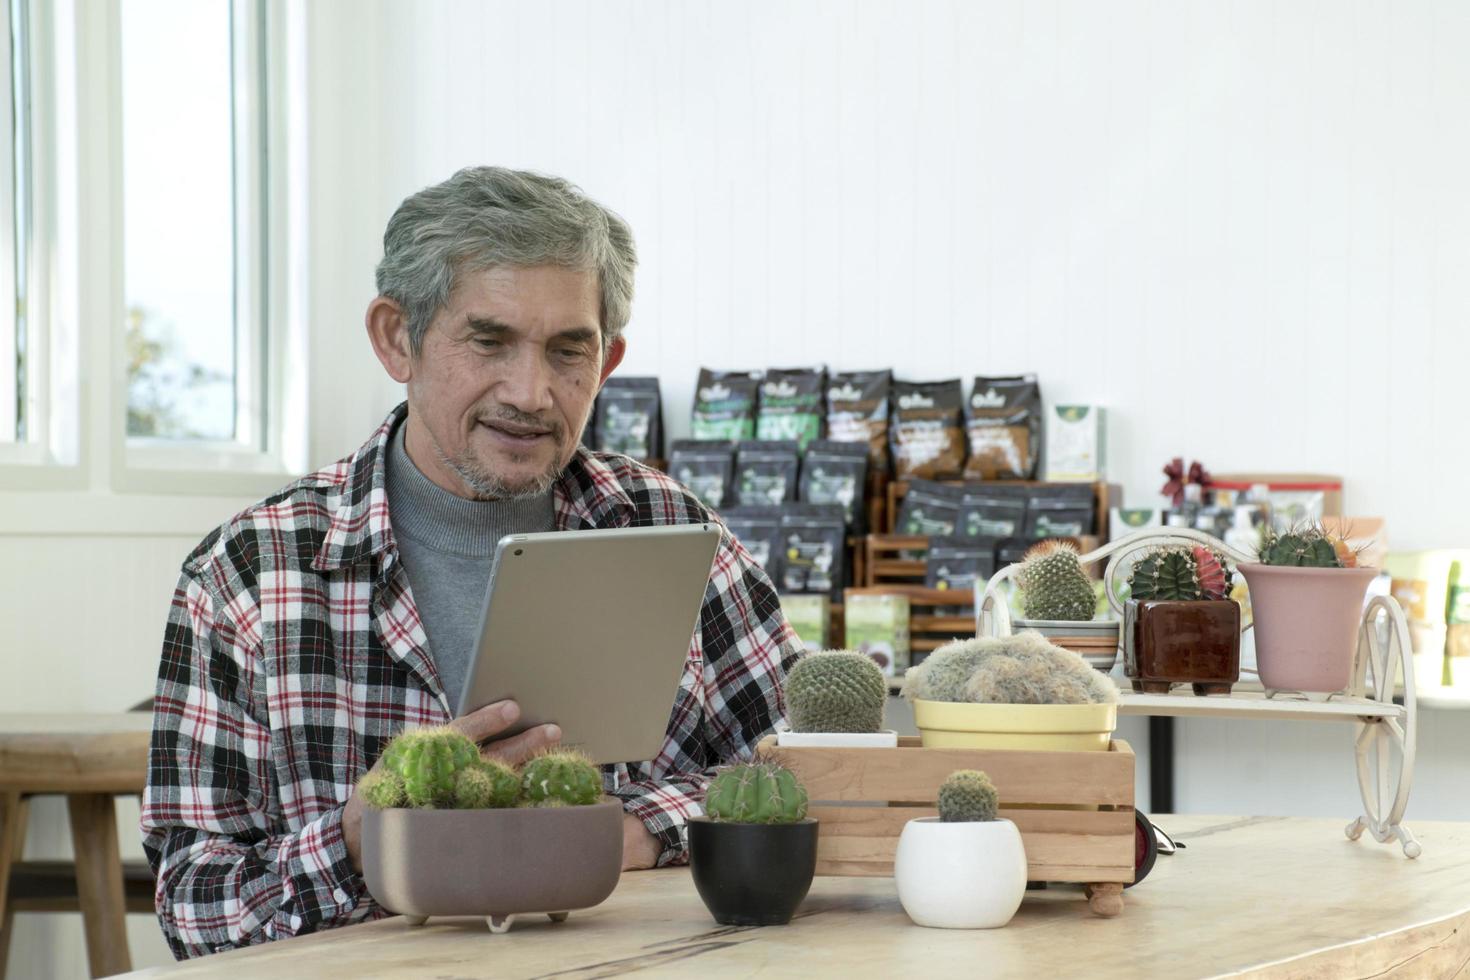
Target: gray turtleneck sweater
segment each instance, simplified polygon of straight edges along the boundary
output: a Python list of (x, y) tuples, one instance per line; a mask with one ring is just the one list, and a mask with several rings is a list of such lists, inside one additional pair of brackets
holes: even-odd
[(429, 651), (442, 682), (451, 711), (457, 710), (470, 663), (475, 654), (496, 545), (504, 535), (556, 530), (552, 491), (524, 500), (475, 501), (460, 497), (436, 485), (417, 468), (404, 449), (405, 426), (400, 423), (392, 438), (386, 464), (386, 485), (390, 522), (429, 644)]

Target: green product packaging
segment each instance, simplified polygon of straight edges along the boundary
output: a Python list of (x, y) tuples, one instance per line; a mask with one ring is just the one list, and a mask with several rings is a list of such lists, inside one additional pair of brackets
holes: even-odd
[(845, 647), (866, 654), (876, 661), (888, 677), (900, 674), (909, 667), (910, 653), (909, 599), (906, 595), (847, 590), (844, 604)]
[(818, 651), (830, 648), (830, 599), (827, 595), (781, 594), (780, 601), (783, 613), (805, 647), (810, 651)]
[(695, 440), (742, 440), (754, 437), (759, 374), (752, 372), (731, 372), (700, 369), (692, 414), (691, 434)]
[(772, 369), (767, 371), (760, 385), (755, 438), (762, 440), (795, 440), (800, 448), (821, 437), (824, 416), (823, 405), (826, 374), (824, 369)]

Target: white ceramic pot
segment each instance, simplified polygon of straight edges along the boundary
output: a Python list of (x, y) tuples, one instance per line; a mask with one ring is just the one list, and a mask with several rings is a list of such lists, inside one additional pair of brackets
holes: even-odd
[(895, 880), (903, 909), (917, 925), (938, 928), (969, 929), (1002, 927), (1010, 921), (1024, 897), (1028, 866), (1021, 837), (1011, 820), (945, 823), (932, 816), (908, 821), (900, 835), (895, 862)]
[(777, 733), (777, 745), (784, 748), (805, 747), (829, 748), (845, 747), (897, 748), (898, 738), (895, 729), (871, 733), (830, 733), (781, 731)]

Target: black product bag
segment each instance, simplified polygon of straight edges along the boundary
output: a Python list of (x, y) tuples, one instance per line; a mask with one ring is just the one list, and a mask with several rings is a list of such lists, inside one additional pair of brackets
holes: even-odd
[(734, 466), (735, 442), (726, 441), (677, 440), (671, 446), (668, 474), (689, 489), (706, 506), (717, 511), (723, 507), (730, 495)]
[(965, 487), (960, 502), (956, 535), (963, 537), (1020, 538), (1026, 534), (1027, 492), (1025, 487), (998, 485), (972, 484)]
[(966, 479), (983, 480), (1009, 479), (1028, 480), (1033, 478), (1039, 457), (1042, 428), (1042, 402), (1036, 375), (1028, 375), (1012, 377), (975, 377), (971, 397), (966, 403), (966, 429), (969, 455), (965, 470)]
[(614, 377), (607, 378), (596, 400), (594, 444), (598, 451), (624, 454), (641, 461), (663, 458), (663, 442), (659, 383), (656, 377)]
[(824, 418), (824, 390), (826, 386), (825, 369), (769, 369), (760, 385), (755, 438), (762, 440), (795, 440), (802, 449), (821, 436)]
[(896, 519), (894, 534), (949, 537), (955, 534), (961, 501), (962, 488), (920, 479), (911, 480)]
[(720, 513), (720, 517), (730, 532), (746, 549), (757, 564), (761, 566), (774, 584), (779, 582), (781, 562), (781, 514), (778, 508), (762, 507), (758, 508), (729, 508)]
[(734, 499), (738, 506), (778, 506), (796, 499), (799, 469), (799, 452), (795, 440), (767, 442), (748, 440), (737, 444), (734, 484)]
[(700, 369), (692, 412), (691, 434), (694, 439), (739, 441), (754, 438), (759, 376), (757, 372), (731, 372)]
[(1096, 519), (1094, 490), (1091, 484), (1048, 484), (1030, 488), (1028, 492), (1026, 525), (1024, 536), (1033, 539), (1090, 535), (1095, 533)]
[(889, 433), (891, 370), (843, 372), (833, 374), (828, 382), (826, 403), (828, 439), (835, 441), (867, 444), (870, 465), (876, 473), (887, 473), (889, 466)]
[(936, 537), (931, 539), (926, 556), (926, 587), (966, 593), (972, 590), (976, 581), (986, 582), (993, 576), (996, 566), (996, 549), (999, 543), (996, 539), (984, 538), (969, 539)]
[(802, 460), (798, 497), (803, 503), (822, 504), (837, 504), (843, 507), (847, 522), (854, 534), (862, 533), (869, 449), (862, 444), (818, 439), (809, 444)]
[(846, 583), (846, 518), (840, 505), (792, 504), (781, 508), (781, 570), (777, 585), (781, 593), (828, 594), (834, 603), (841, 601)]
[(892, 417), (889, 436), (895, 474), (900, 479), (957, 479), (963, 474), (966, 452), (963, 418), (964, 400), (961, 380), (957, 378), (933, 382), (915, 382), (895, 381), (892, 387)]

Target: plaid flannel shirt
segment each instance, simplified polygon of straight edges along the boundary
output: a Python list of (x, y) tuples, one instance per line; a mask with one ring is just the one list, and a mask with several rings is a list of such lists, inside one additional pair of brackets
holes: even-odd
[[(155, 904), (165, 936), (178, 958), (281, 938), (384, 915), (348, 859), (341, 827), (343, 807), (358, 779), (405, 726), (447, 723), (452, 717), (392, 534), (383, 475), (389, 435), (407, 411), (401, 404), (357, 453), (283, 489), (215, 530), (185, 561), (165, 631), (141, 824), (144, 846), (156, 879)], [(686, 860), (685, 821), (699, 812), (710, 767), (746, 756), (784, 714), (780, 685), (799, 648), (768, 578), (727, 530), (723, 532), (662, 749), (651, 762), (604, 766), (604, 786), (662, 842), (661, 865)], [(576, 529), (705, 522), (713, 515), (678, 483), (627, 458), (579, 450), (554, 487), (557, 528)]]

